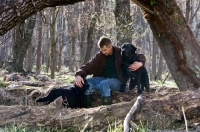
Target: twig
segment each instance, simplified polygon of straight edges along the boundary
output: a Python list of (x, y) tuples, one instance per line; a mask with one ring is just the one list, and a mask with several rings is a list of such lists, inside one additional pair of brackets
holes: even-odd
[(129, 123), (131, 118), (134, 113), (141, 110), (141, 104), (143, 104), (144, 100), (144, 98), (140, 96), (138, 96), (136, 101), (126, 116), (123, 124), (124, 130), (124, 132), (129, 132)]
[(63, 124), (61, 119), (62, 115), (61, 113), (59, 114), (60, 124), (61, 130), (63, 130)]
[(25, 89), (25, 106), (29, 105), (28, 104), (28, 100), (27, 93), (27, 89)]
[(170, 75), (170, 71), (169, 70), (167, 75), (162, 83), (163, 85), (167, 79), (168, 79)]
[(185, 122), (186, 130), (186, 132), (188, 132), (187, 121), (184, 110), (183, 106), (182, 109), (182, 110)]
[(31, 112), (31, 109), (28, 109), (22, 112), (20, 112), (16, 114), (11, 115), (9, 118), (9, 119), (16, 118), (22, 116)]

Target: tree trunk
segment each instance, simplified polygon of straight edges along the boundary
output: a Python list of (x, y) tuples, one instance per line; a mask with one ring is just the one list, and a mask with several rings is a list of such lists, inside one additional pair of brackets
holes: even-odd
[(95, 11), (93, 15), (92, 16), (89, 26), (87, 37), (87, 42), (88, 40), (87, 47), (87, 51), (85, 55), (84, 62), (85, 63), (86, 63), (90, 60), (91, 56), (91, 53), (95, 42), (94, 39), (95, 38), (94, 34), (95, 36), (94, 32), (96, 23), (98, 18), (99, 18), (100, 14), (100, 10), (101, 0), (95, 0), (95, 6), (94, 4), (95, 8)]
[(26, 66), (26, 70), (30, 72), (32, 72), (33, 64), (33, 59), (32, 61), (33, 55), (33, 46), (32, 41), (29, 48), (27, 51), (27, 57), (26, 64), (27, 62)]
[(79, 67), (80, 67), (84, 64), (84, 60), (85, 56), (87, 49), (86, 51), (87, 43), (87, 36), (86, 31), (87, 33), (88, 25), (87, 27), (89, 19), (88, 20), (86, 16), (85, 18), (84, 12), (88, 12), (86, 11), (90, 9), (86, 7), (88, 6), (83, 3), (81, 4), (79, 4), (79, 16), (80, 20), (79, 20), (81, 24), (80, 28), (79, 37), (79, 48), (80, 46), (79, 55)]
[(42, 37), (43, 39), (42, 30), (43, 29), (42, 22), (42, 14), (40, 13), (38, 13), (38, 41), (37, 52), (36, 50), (37, 54), (36, 67), (36, 74), (39, 75), (41, 70), (41, 54), (42, 54), (41, 52), (42, 48), (41, 50), (42, 46)]
[[(6, 49), (8, 49), (6, 47), (8, 46), (0, 44), (1, 45), (0, 48), (0, 60), (6, 60), (6, 51), (7, 53)], [(3, 35), (5, 36), (0, 39), (2, 41), (0, 42), (4, 41), (4, 38), (6, 41), (6, 35)]]
[(155, 38), (153, 38), (153, 46), (152, 50), (153, 54), (152, 55), (152, 67), (151, 72), (152, 70), (151, 75), (152, 73), (151, 77), (151, 80), (157, 80), (156, 74), (157, 64), (157, 40), (156, 42)]
[[(48, 73), (50, 65), (50, 46), (49, 42), (50, 44), (49, 38), (50, 40), (50, 33), (49, 32), (51, 31), (46, 31), (46, 37), (47, 41), (46, 46), (46, 56), (45, 54), (46, 60), (45, 58), (46, 62), (46, 72)], [(48, 27), (47, 23), (46, 26)]]
[(68, 53), (69, 69), (70, 72), (74, 72), (75, 70), (75, 64), (76, 58), (75, 60), (76, 56), (75, 57), (76, 53), (75, 55), (76, 50), (75, 47), (76, 43), (76, 39), (78, 32), (77, 27), (78, 27), (76, 23), (74, 18), (77, 18), (77, 15), (74, 10), (76, 10), (70, 6), (68, 7), (67, 8), (68, 13), (67, 14), (68, 32), (70, 40), (69, 41), (70, 45), (69, 43)]
[[(48, 106), (27, 106), (17, 105), (10, 106), (0, 105), (0, 126), (2, 127), (6, 126), (6, 127), (14, 125), (24, 125), (27, 129), (39, 127), (53, 128), (57, 127), (58, 128), (66, 129), (72, 127), (77, 130), (90, 131), (99, 131), (104, 128), (104, 127), (117, 122), (121, 124), (136, 100), (137, 97), (135, 95), (134, 101), (118, 103), (107, 106), (101, 106), (93, 108), (84, 109), (69, 109), (58, 107), (52, 104)], [(199, 102), (200, 94), (200, 88), (194, 91), (190, 90), (183, 92), (178, 92), (177, 89), (172, 89), (166, 88), (170, 94), (172, 92), (174, 93), (172, 95), (164, 96), (162, 92), (161, 91), (165, 88), (158, 90), (152, 95), (150, 94), (144, 94), (140, 96), (145, 100), (141, 104), (140, 110), (137, 110), (137, 113), (133, 115), (132, 121), (139, 125), (142, 123), (143, 127), (148, 125), (148, 130), (174, 130), (178, 128), (183, 128), (185, 124), (183, 116), (182, 108), (184, 108), (188, 126), (194, 126), (195, 123), (198, 123), (200, 116), (200, 100)], [(31, 93), (28, 90), (27, 93)], [(165, 90), (164, 94), (167, 92)]]
[(191, 8), (191, 0), (187, 0), (186, 3), (186, 11), (185, 18), (188, 23), (189, 23), (190, 16)]
[(162, 80), (163, 66), (163, 56), (160, 50), (159, 59), (159, 63), (158, 67), (157, 76), (159, 80)]
[[(65, 44), (65, 29), (66, 31), (65, 25), (66, 27), (65, 23), (65, 19), (64, 19), (60, 17), (59, 16), (60, 21), (59, 19), (60, 22), (61, 32), (59, 35), (58, 40), (59, 38), (58, 49), (58, 60), (57, 67), (58, 73), (61, 69), (61, 67), (63, 63), (62, 62), (62, 51)], [(64, 7), (61, 9), (64, 11), (63, 9)]]
[(163, 1), (149, 2), (149, 0), (131, 0), (134, 2), (139, 6), (140, 6), (143, 11), (144, 17), (146, 18), (155, 37), (166, 61), (169, 69), (176, 83), (180, 90), (184, 91), (188, 89), (198, 88), (200, 85), (200, 67), (199, 69), (200, 63), (200, 47), (192, 32), (184, 18), (175, 0)]
[(116, 21), (117, 39), (117, 45), (120, 46), (124, 43), (132, 43), (132, 32), (131, 28), (132, 24), (131, 24), (132, 22), (130, 14), (130, 0), (115, 0), (116, 2), (115, 13), (114, 11)]
[[(24, 28), (24, 24), (22, 25), (20, 25), (20, 31), (17, 32), (15, 36), (16, 37), (18, 37), (14, 39), (15, 41), (15, 45), (13, 47), (13, 70), (10, 72), (24, 72), (23, 64), (26, 53), (31, 44), (33, 30), (35, 26), (35, 20), (36, 22), (35, 16), (37, 15), (34, 15), (29, 19), (26, 31), (25, 29)], [(24, 29), (25, 31), (25, 32), (24, 34)]]
[(51, 21), (52, 19), (51, 24), (51, 33), (50, 37), (51, 39), (51, 43), (50, 58), (50, 62), (51, 76), (50, 74), (52, 80), (53, 78), (54, 80), (55, 74), (55, 68), (56, 64), (55, 66), (56, 60), (55, 61), (56, 53), (55, 55), (56, 48), (55, 33), (56, 16), (56, 7), (53, 7), (51, 13), (51, 18), (52, 16)]

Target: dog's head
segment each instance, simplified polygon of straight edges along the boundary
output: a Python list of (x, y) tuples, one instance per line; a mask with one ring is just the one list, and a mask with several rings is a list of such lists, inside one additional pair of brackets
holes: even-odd
[(135, 54), (135, 52), (137, 48), (133, 45), (130, 43), (125, 43), (121, 46), (122, 56), (124, 57), (128, 57), (134, 54)]
[(77, 87), (79, 86), (74, 85), (69, 89), (66, 91), (66, 96), (67, 100), (65, 100), (65, 104), (67, 104), (67, 107), (74, 108), (82, 108), (83, 100), (81, 100), (81, 97), (85, 96), (84, 95), (85, 90), (89, 88), (89, 85), (86, 79), (84, 79), (84, 83), (82, 87), (83, 88)]

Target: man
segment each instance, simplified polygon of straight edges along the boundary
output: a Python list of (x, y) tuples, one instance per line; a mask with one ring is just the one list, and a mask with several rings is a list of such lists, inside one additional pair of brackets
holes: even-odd
[[(91, 105), (91, 91), (95, 89), (95, 90), (99, 90), (102, 97), (103, 105), (107, 105), (111, 104), (111, 95), (110, 91), (112, 90), (123, 91), (125, 90), (125, 82), (121, 69), (121, 48), (114, 46), (109, 38), (105, 37), (101, 37), (99, 41), (98, 42), (98, 46), (101, 50), (97, 53), (95, 55), (91, 60), (80, 68), (75, 74), (75, 84), (81, 88), (84, 83), (83, 77), (84, 78), (86, 78), (88, 74), (89, 75), (93, 75), (93, 77), (87, 78), (87, 81), (89, 85), (90, 85), (88, 90), (86, 90), (85, 95), (84, 107), (90, 107)], [(130, 65), (129, 68), (134, 71), (141, 67), (145, 63), (146, 59), (144, 55), (140, 54), (138, 56), (140, 60), (140, 62), (136, 62)]]

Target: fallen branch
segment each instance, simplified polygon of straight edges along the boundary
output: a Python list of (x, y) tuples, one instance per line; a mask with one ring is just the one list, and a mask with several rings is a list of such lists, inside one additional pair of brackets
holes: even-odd
[(124, 128), (124, 132), (129, 132), (129, 123), (131, 119), (131, 117), (132, 117), (135, 112), (136, 114), (136, 112), (141, 110), (141, 105), (143, 104), (144, 100), (145, 99), (140, 96), (138, 96), (136, 101), (126, 116), (123, 124)]

